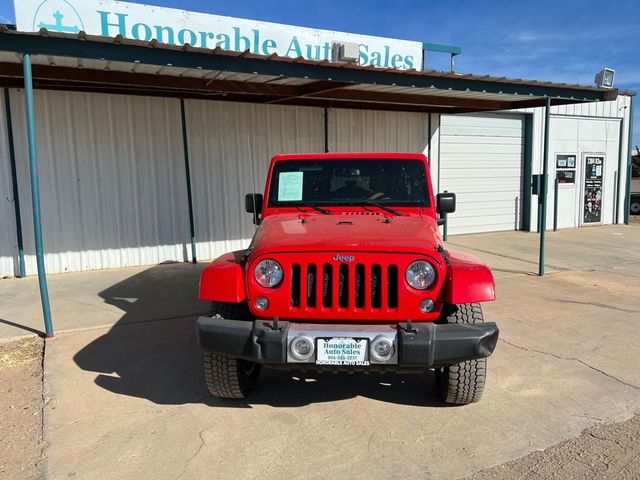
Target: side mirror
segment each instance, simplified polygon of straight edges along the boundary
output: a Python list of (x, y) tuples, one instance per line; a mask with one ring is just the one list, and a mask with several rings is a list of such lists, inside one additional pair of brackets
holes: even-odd
[(263, 195), (258, 193), (245, 194), (245, 209), (247, 213), (253, 213), (253, 224), (259, 225), (261, 220), (260, 219), (260, 215), (262, 210), (263, 204)]
[(437, 204), (436, 208), (439, 215), (445, 215), (450, 213), (454, 213), (456, 209), (456, 195), (453, 193), (446, 192), (437, 194)]

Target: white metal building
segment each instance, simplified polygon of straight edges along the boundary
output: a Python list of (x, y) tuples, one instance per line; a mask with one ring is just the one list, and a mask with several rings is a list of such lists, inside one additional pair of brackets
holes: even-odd
[[(269, 159), (277, 153), (359, 151), (423, 152), (429, 156), (435, 190), (456, 192), (459, 210), (449, 218), (448, 234), (538, 229), (538, 197), (531, 194), (532, 175), (543, 172), (544, 102), (551, 103), (547, 228), (566, 228), (623, 222), (625, 215), (631, 96), (600, 88), (438, 72), (400, 71), (262, 55), (162, 45), (153, 42), (42, 31), (36, 34), (11, 31), (0, 26), (0, 82), (6, 93), (0, 103), (0, 153), (0, 277), (18, 275), (20, 263), (19, 245), (23, 244), (26, 275), (37, 274), (33, 231), (27, 124), (22, 58), (33, 57), (36, 87), (34, 111), (46, 271), (56, 273), (181, 261), (212, 259), (225, 252), (246, 247), (254, 231), (250, 216), (243, 212), (243, 194), (263, 190)], [(557, 189), (557, 215), (554, 215), (555, 177), (561, 179)], [(14, 209), (16, 192), (21, 203)]]
[[(180, 131), (180, 104), (178, 99), (42, 90), (36, 92), (38, 146), (47, 271), (54, 273), (190, 260), (190, 243), (184, 155)], [(522, 113), (447, 115), (340, 109), (328, 109), (328, 151), (376, 151), (429, 152), (435, 190), (456, 192), (459, 210), (450, 217), (449, 234), (536, 229), (537, 201), (529, 202), (530, 227), (523, 226), (524, 173), (526, 149), (526, 122), (532, 122), (532, 171), (541, 172), (543, 108), (534, 108)], [(243, 212), (243, 194), (262, 190), (270, 157), (276, 153), (319, 152), (324, 150), (323, 108), (192, 100), (185, 101), (198, 257), (209, 260), (227, 251), (246, 247), (254, 230), (250, 217)], [(627, 123), (629, 96), (620, 95), (616, 101), (552, 108), (551, 153), (576, 155), (576, 183), (559, 185), (558, 228), (582, 226), (584, 159), (589, 154), (604, 155), (602, 224), (615, 222), (617, 165), (620, 146), (620, 122)], [(18, 257), (5, 117), (0, 116), (0, 275), (16, 275)], [(29, 218), (30, 210), (23, 90), (11, 88), (10, 97), (23, 218)], [(23, 223), (27, 275), (36, 273), (31, 222)], [(622, 150), (627, 150), (627, 131), (623, 127)], [(618, 202), (618, 223), (623, 219), (623, 203)], [(553, 215), (549, 213), (547, 228), (553, 228)], [(555, 160), (549, 170), (554, 178)], [(549, 211), (553, 211), (552, 190)]]

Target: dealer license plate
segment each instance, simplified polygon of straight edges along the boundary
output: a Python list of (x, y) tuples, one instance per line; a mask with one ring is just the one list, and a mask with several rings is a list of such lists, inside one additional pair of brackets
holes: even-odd
[(336, 337), (334, 338), (321, 338), (317, 339), (317, 345), (316, 364), (320, 365), (369, 366), (368, 353), (368, 339), (364, 338), (350, 338)]

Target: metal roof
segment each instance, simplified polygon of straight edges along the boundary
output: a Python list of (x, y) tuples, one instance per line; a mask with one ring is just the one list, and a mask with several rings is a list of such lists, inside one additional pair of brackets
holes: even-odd
[(618, 90), (570, 84), (434, 71), (398, 70), (286, 57), (257, 55), (249, 51), (239, 52), (162, 44), (154, 40), (147, 42), (118, 37), (113, 38), (84, 34), (66, 34), (44, 30), (36, 33), (18, 32), (0, 24), (0, 86), (18, 87), (22, 86), (22, 54), (32, 54), (34, 82), (37, 88), (41, 88), (168, 96), (311, 106), (451, 113), (513, 109), (544, 105), (548, 96), (552, 105), (613, 100), (618, 96)]

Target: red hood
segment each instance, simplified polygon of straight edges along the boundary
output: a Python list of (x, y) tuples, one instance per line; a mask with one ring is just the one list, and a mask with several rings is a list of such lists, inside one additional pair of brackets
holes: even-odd
[(363, 214), (359, 212), (336, 212), (330, 215), (293, 213), (273, 215), (266, 217), (256, 234), (252, 243), (255, 253), (262, 254), (276, 252), (306, 251), (347, 250), (392, 252), (432, 252), (442, 243), (436, 221), (428, 216), (411, 215), (388, 217), (382, 214)]

